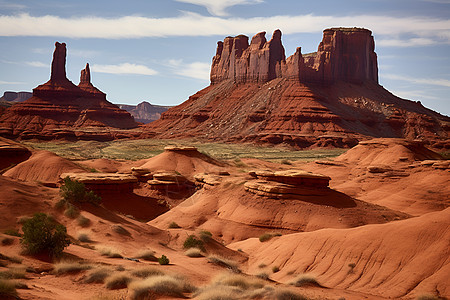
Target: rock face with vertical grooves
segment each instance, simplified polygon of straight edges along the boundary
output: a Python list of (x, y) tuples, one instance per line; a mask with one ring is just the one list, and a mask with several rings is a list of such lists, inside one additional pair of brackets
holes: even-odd
[(249, 42), (248, 36), (227, 37), (218, 43), (216, 53), (212, 60), (209, 86), (193, 95), (186, 101), (162, 114), (160, 119), (147, 125), (145, 135), (166, 138), (201, 137), (208, 139), (236, 142), (260, 142), (274, 144), (288, 144), (299, 148), (316, 147), (353, 147), (361, 140), (373, 137), (392, 137), (425, 140), (436, 148), (450, 148), (448, 137), (450, 118), (426, 108), (418, 102), (402, 99), (392, 94), (378, 84), (378, 71), (374, 40), (371, 31), (363, 28), (330, 28), (323, 31), (323, 39), (315, 53), (302, 54), (299, 46), (291, 57), (285, 57), (281, 31), (276, 30), (268, 42), (264, 32), (257, 33)]
[[(81, 71), (80, 84), (76, 87), (66, 76), (65, 66), (66, 60), (66, 44), (56, 42), (51, 69), (51, 76), (49, 81), (33, 89), (33, 96), (27, 100), (7, 109), (0, 117), (0, 135), (7, 137), (26, 139), (30, 138), (43, 139), (65, 138), (74, 139), (80, 138), (85, 139), (97, 139), (102, 140), (114, 139), (118, 133), (114, 130), (136, 128), (137, 124), (129, 113), (120, 109), (115, 105), (106, 100), (106, 95), (91, 84), (89, 64)], [(89, 130), (84, 130), (89, 127)]]

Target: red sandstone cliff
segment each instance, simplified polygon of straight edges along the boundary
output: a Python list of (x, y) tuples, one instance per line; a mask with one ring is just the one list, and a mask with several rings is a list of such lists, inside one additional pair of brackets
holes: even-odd
[[(106, 95), (91, 84), (89, 65), (81, 72), (80, 82), (79, 86), (74, 85), (66, 76), (65, 66), (66, 60), (66, 44), (56, 42), (53, 57), (50, 80), (44, 84), (40, 85), (33, 90), (33, 97), (6, 110), (0, 117), (0, 135), (15, 138), (35, 138), (42, 139), (65, 138), (108, 139), (114, 138), (114, 129), (128, 129), (137, 127), (137, 124), (129, 113), (106, 100)], [(89, 132), (83, 131), (85, 127), (90, 127)]]
[(302, 55), (300, 47), (292, 56), (285, 58), (284, 48), (281, 42), (281, 32), (276, 29), (270, 41), (266, 40), (264, 32), (256, 34), (249, 44), (247, 36), (228, 37), (222, 42), (218, 42), (217, 51), (212, 61), (211, 72), (211, 85), (193, 95), (186, 101), (162, 114), (161, 119), (146, 125), (146, 136), (155, 136), (164, 138), (201, 137), (215, 140), (264, 142), (276, 144), (284, 143), (303, 148), (313, 146), (355, 146), (358, 140), (374, 137), (397, 137), (428, 140), (436, 147), (450, 146), (447, 141), (450, 124), (450, 119), (424, 107), (419, 103), (398, 98), (378, 84), (377, 56), (374, 50), (374, 40), (370, 30), (357, 28), (333, 28), (324, 30), (323, 39), (316, 53)]

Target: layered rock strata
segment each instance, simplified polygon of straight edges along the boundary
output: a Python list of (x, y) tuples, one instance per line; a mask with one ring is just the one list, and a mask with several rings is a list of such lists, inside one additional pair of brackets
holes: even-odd
[[(129, 113), (119, 108), (106, 100), (106, 94), (94, 87), (90, 81), (90, 75), (89, 64), (81, 73), (80, 83), (78, 87), (67, 79), (65, 70), (66, 56), (66, 44), (56, 42), (51, 71), (51, 77), (48, 82), (33, 89), (33, 97), (6, 110), (0, 117), (0, 135), (15, 138), (19, 137), (24, 139), (29, 138), (45, 139), (66, 138), (98, 139), (102, 140), (115, 138), (113, 130), (136, 128), (137, 124)], [(83, 129), (91, 126), (90, 130)]]

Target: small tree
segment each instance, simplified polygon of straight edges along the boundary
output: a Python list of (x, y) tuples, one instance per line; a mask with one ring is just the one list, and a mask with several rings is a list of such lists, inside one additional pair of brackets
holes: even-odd
[(60, 191), (61, 195), (64, 199), (66, 201), (70, 203), (75, 203), (86, 202), (91, 203), (97, 205), (101, 202), (101, 198), (92, 191), (87, 191), (84, 183), (75, 180), (71, 180), (68, 176), (64, 178), (64, 185), (61, 186)]
[(159, 258), (158, 259), (158, 263), (161, 265), (168, 265), (169, 263), (170, 262), (168, 257), (164, 255), (163, 255)]
[(61, 255), (65, 247), (71, 244), (68, 238), (66, 227), (57, 223), (50, 217), (43, 213), (36, 213), (32, 218), (25, 221), (22, 228), (23, 234), (21, 241), (22, 245), (28, 254), (35, 254), (46, 253), (52, 257), (57, 257)]
[(186, 239), (183, 245), (183, 248), (186, 249), (193, 248), (197, 248), (203, 251), (205, 251), (205, 249), (203, 241), (199, 239), (194, 235), (189, 235)]

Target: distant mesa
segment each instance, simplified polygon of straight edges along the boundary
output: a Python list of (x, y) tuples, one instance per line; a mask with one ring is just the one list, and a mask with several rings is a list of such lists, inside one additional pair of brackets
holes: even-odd
[(155, 105), (145, 101), (144, 101), (136, 105), (117, 104), (119, 108), (128, 111), (134, 118), (138, 122), (146, 124), (156, 120), (160, 118), (161, 114), (168, 110), (172, 106), (165, 106)]
[[(67, 79), (65, 67), (66, 59), (66, 44), (56, 42), (51, 69), (51, 76), (49, 81), (33, 89), (33, 96), (25, 101), (6, 109), (0, 117), (0, 135), (10, 138), (31, 139), (56, 139), (61, 138), (68, 139), (109, 140), (119, 137), (125, 134), (119, 130), (136, 128), (138, 125), (130, 114), (106, 100), (106, 95), (91, 84), (89, 64), (81, 71), (80, 84), (77, 86)], [(127, 136), (133, 133), (127, 132)]]
[(246, 36), (227, 37), (218, 43), (216, 53), (212, 60), (209, 86), (193, 95), (183, 103), (162, 114), (159, 120), (146, 125), (144, 134), (164, 138), (200, 137), (205, 139), (232, 142), (252, 142), (274, 144), (286, 144), (299, 148), (324, 147), (354, 147), (359, 141), (377, 137), (423, 139), (436, 148), (445, 147), (450, 127), (450, 118), (423, 107), (420, 103), (399, 98), (379, 85), (377, 59), (372, 31), (361, 28), (332, 28), (323, 30), (323, 38), (315, 53), (302, 54), (300, 46), (292, 56), (286, 58), (280, 29), (274, 32), (271, 39), (267, 41), (264, 32), (257, 33), (251, 40)]
[(32, 97), (32, 93), (30, 92), (20, 91), (22, 92), (5, 91), (2, 97), (0, 97), (0, 102), (22, 102)]

